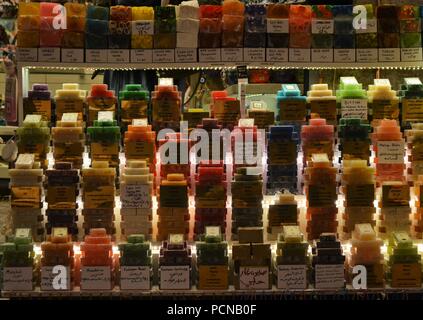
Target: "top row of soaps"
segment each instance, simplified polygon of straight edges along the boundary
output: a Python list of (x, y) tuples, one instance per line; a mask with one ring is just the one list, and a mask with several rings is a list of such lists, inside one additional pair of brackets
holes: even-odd
[[(182, 2), (179, 6), (134, 7), (121, 5), (106, 7), (67, 2), (63, 5), (47, 2), (24, 2), (19, 4), (18, 29), (17, 37), (18, 59), (22, 61), (69, 62), (182, 62), (243, 61), (260, 62), (264, 61), (329, 62), (418, 61), (422, 60), (421, 21), (423, 6), (411, 5), (384, 5), (377, 7), (370, 4), (355, 7), (351, 5), (329, 5), (245, 4), (238, 0), (225, 0), (220, 4), (200, 4), (195, 0)], [(165, 50), (159, 54), (153, 54), (148, 49)], [(95, 50), (114, 49), (111, 53)], [(138, 50), (130, 53), (128, 49)], [(197, 48), (201, 49), (197, 55)]]

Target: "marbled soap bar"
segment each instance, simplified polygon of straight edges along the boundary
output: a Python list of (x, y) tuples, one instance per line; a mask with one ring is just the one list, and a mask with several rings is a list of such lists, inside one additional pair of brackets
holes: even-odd
[(266, 7), (263, 5), (246, 5), (245, 27), (244, 42), (244, 47), (266, 47)]
[(163, 241), (162, 245), (160, 249), (159, 262), (159, 274), (161, 267), (166, 266), (188, 266), (191, 270), (192, 261), (191, 252), (191, 248), (185, 240), (183, 234), (171, 234), (168, 240)]
[(222, 47), (243, 47), (244, 21), (244, 4), (237, 0), (224, 0), (222, 6)]
[[(33, 268), (35, 265), (35, 257), (34, 246), (33, 241), (31, 235), (31, 231), (28, 229), (18, 229), (13, 236), (9, 238), (7, 242), (0, 244), (0, 250), (3, 255), (1, 263), (1, 268), (15, 268), (28, 267)], [(33, 289), (33, 284), (31, 283), (29, 291)]]
[(42, 256), (41, 257), (41, 267), (53, 267), (59, 265), (64, 266), (68, 268), (71, 276), (71, 281), (69, 281), (69, 285), (67, 287), (68, 290), (72, 288), (73, 284), (74, 260), (74, 256), (73, 243), (71, 238), (68, 234), (66, 228), (54, 228), (52, 233), (53, 234), (47, 237), (47, 241), (42, 242), (41, 245)]
[(297, 84), (282, 84), (282, 90), (277, 91), (277, 102), (279, 113), (277, 120), (279, 120), (281, 124), (291, 124), (295, 123), (298, 127), (299, 132), (300, 125), (305, 122), (306, 116), (306, 97), (302, 95)]
[(369, 161), (370, 153), (370, 132), (371, 128), (369, 124), (365, 121), (360, 119), (349, 119), (341, 118), (340, 120), (339, 131), (338, 136), (340, 140), (339, 145), (339, 149), (342, 154), (342, 159), (346, 160), (359, 159)]
[(41, 115), (43, 121), (51, 122), (52, 120), (51, 93), (48, 89), (48, 85), (44, 84), (34, 84), (31, 90), (28, 91), (28, 97), (23, 99), (23, 113), (25, 118), (27, 114)]
[(198, 44), (200, 48), (219, 48), (221, 45), (221, 39), (222, 17), (222, 5), (200, 5), (199, 10), (200, 17), (199, 20), (199, 27)]

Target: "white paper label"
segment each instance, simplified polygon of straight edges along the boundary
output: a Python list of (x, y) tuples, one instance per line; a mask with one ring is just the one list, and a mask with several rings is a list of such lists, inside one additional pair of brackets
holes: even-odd
[(90, 267), (85, 267), (85, 266), (81, 268), (81, 290), (111, 290), (111, 268), (109, 267), (96, 266)]
[(76, 49), (62, 48), (61, 53), (61, 60), (62, 62), (73, 63), (80, 63), (84, 62), (84, 49)]
[(334, 32), (334, 21), (332, 20), (314, 19), (310, 22), (312, 22), (311, 26), (312, 28), (312, 33), (315, 34), (333, 34)]
[(3, 291), (33, 291), (33, 267), (5, 267), (3, 270)]
[(377, 62), (378, 60), (378, 49), (374, 48), (364, 48), (366, 49), (360, 48), (362, 49), (357, 49), (357, 61), (360, 62)]
[(367, 120), (368, 112), (367, 103), (367, 99), (342, 99), (341, 102), (341, 114), (342, 118), (357, 118), (365, 120)]
[(121, 189), (121, 196), (122, 208), (152, 208), (152, 201), (151, 188), (149, 185), (139, 184), (125, 184)]
[[(62, 291), (71, 289), (71, 281), (70, 268), (65, 266), (66, 274), (64, 275), (61, 274), (60, 271), (53, 274), (53, 266), (47, 266), (41, 268), (41, 279), (40, 284), (41, 290), (46, 291)], [(56, 277), (61, 280), (56, 280)]]
[(151, 288), (150, 275), (151, 271), (150, 267), (146, 266), (121, 266), (120, 271), (120, 286), (122, 290), (148, 290)]
[(221, 60), (221, 49), (219, 48), (200, 48), (199, 51), (199, 61), (202, 62), (220, 62)]
[(408, 78), (404, 78), (404, 81), (406, 85), (422, 85), (422, 83), (420, 79), (416, 77), (410, 77)]
[(139, 20), (137, 21), (132, 21), (132, 35), (153, 35), (154, 33), (154, 21), (152, 20)]
[(102, 121), (109, 122), (114, 120), (114, 112), (112, 111), (99, 111), (97, 116), (97, 120), (100, 121)]
[(243, 55), (244, 53), (244, 61), (249, 62), (261, 62), (265, 61), (265, 48), (244, 48)]
[(85, 50), (86, 56), (86, 62), (93, 63), (107, 63), (108, 55), (108, 50), (100, 49), (87, 49)]
[(172, 64), (175, 60), (175, 50), (173, 49), (153, 49), (153, 62), (162, 63), (166, 63), (171, 62)]
[(422, 48), (420, 47), (418, 48), (402, 48), (401, 51), (401, 61), (421, 61), (422, 59)]
[(311, 50), (309, 49), (294, 48), (290, 48), (289, 51), (289, 61), (292, 62), (310, 62), (310, 54)]
[(129, 63), (130, 59), (129, 58), (130, 54), (128, 49), (109, 49), (108, 52), (108, 62), (113, 63)]
[(400, 61), (400, 56), (401, 56), (399, 48), (380, 48), (378, 51), (378, 60), (381, 62), (396, 62)]
[(60, 62), (61, 54), (60, 55), (61, 51), (60, 48), (39, 48), (38, 51), (38, 61), (43, 62)]
[(377, 144), (378, 151), (377, 152), (378, 159), (378, 163), (383, 164), (400, 164), (404, 163), (404, 148), (405, 144), (404, 141), (378, 141)]
[(288, 48), (266, 48), (266, 61), (273, 62), (287, 62), (288, 60)]
[(277, 265), (277, 289), (307, 289), (307, 269), (305, 265)]
[(135, 126), (147, 126), (148, 124), (148, 119), (144, 118), (140, 118), (142, 119), (133, 119), (132, 121), (132, 125)]
[(178, 63), (188, 63), (197, 62), (197, 49), (195, 48), (176, 48), (175, 51), (175, 61)]
[(153, 60), (153, 54), (152, 49), (131, 49), (131, 62), (136, 63), (151, 63)]
[(345, 277), (344, 272), (344, 264), (326, 265), (320, 264), (316, 264), (315, 269), (315, 289), (339, 289), (344, 288)]
[(267, 33), (289, 33), (289, 19), (275, 19), (267, 18)]
[(364, 29), (355, 29), (356, 34), (371, 33), (377, 33), (377, 20), (375, 19), (367, 19), (366, 24)]
[(355, 62), (355, 53), (356, 55), (355, 49), (334, 49), (334, 62)]
[(391, 86), (391, 84), (389, 80), (390, 79), (374, 79), (374, 85), (381, 86)]
[(21, 48), (17, 47), (16, 50), (17, 61), (28, 62), (37, 62), (38, 60), (38, 49), (36, 48)]
[(239, 286), (241, 290), (262, 290), (269, 289), (269, 267), (257, 267), (240, 267), (239, 280)]
[(311, 60), (314, 62), (333, 62), (333, 49), (311, 49)]
[(222, 48), (221, 51), (221, 55), (222, 61), (227, 62), (232, 62), (243, 61), (243, 49), (241, 48)]
[(190, 279), (190, 270), (189, 266), (160, 266), (160, 289), (165, 290), (187, 290), (191, 288)]

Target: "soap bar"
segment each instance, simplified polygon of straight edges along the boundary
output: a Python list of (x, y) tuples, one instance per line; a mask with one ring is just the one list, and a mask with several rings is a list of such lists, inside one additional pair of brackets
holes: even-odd
[(311, 160), (312, 154), (319, 153), (326, 153), (330, 161), (333, 157), (334, 152), (333, 148), (334, 144), (334, 129), (333, 125), (326, 124), (326, 119), (316, 118), (314, 119), (310, 119), (309, 124), (302, 126), (301, 133), (301, 137), (303, 153), (303, 164), (306, 165), (307, 161)]
[(269, 206), (268, 217), (268, 224), (267, 231), (269, 240), (269, 236), (276, 237), (278, 233), (282, 232), (282, 226), (286, 224), (297, 224), (298, 220), (299, 211), (297, 202), (293, 194), (286, 192), (288, 193), (281, 193), (276, 195), (276, 199), (274, 203)]
[(155, 86), (155, 90), (151, 93), (152, 109), (152, 126), (155, 131), (157, 131), (163, 128), (171, 128), (175, 129), (179, 128), (181, 101), (181, 94), (178, 90), (176, 86), (159, 86)]
[(286, 225), (282, 227), (282, 232), (278, 236), (277, 242), (276, 261), (276, 265), (309, 265), (308, 248), (308, 243), (304, 241), (304, 237), (300, 230), (299, 226), (295, 225)]
[(42, 121), (52, 122), (51, 97), (51, 93), (48, 89), (47, 85), (34, 84), (31, 90), (28, 91), (28, 98), (24, 98), (24, 104), (23, 108), (24, 114), (24, 118), (29, 114), (42, 115)]
[(90, 94), (87, 98), (88, 110), (87, 125), (92, 127), (94, 120), (98, 118), (98, 113), (102, 111), (110, 111), (116, 114), (117, 110), (116, 103), (117, 105), (117, 100), (114, 94), (114, 91), (108, 90), (107, 85), (92, 85)]
[(310, 106), (310, 110), (311, 116), (317, 117), (324, 118), (328, 124), (335, 124), (337, 111), (336, 106), (336, 96), (333, 95), (333, 91), (329, 89), (328, 84), (313, 84), (310, 91), (307, 92), (307, 102)]

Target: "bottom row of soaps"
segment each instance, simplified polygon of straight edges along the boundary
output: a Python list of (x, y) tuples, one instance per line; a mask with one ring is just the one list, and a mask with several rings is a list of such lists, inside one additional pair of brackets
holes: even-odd
[(36, 254), (29, 229), (18, 229), (13, 237), (0, 246), (0, 265), (2, 269), (2, 290), (7, 291), (33, 291), (37, 285), (46, 291), (71, 290), (77, 285), (82, 290), (111, 290), (118, 284), (121, 290), (150, 290), (156, 283), (161, 290), (190, 290), (194, 284), (199, 290), (227, 290), (230, 284), (241, 290), (270, 290), (275, 283), (276, 288), (286, 290), (314, 288), (319, 289), (344, 289), (347, 283), (352, 283), (355, 290), (388, 286), (396, 288), (422, 288), (421, 258), (417, 247), (406, 233), (392, 233), (388, 244), (387, 261), (382, 250), (384, 241), (377, 239), (371, 224), (357, 224), (353, 233), (353, 238), (348, 249), (343, 249), (335, 234), (323, 234), (313, 243), (311, 253), (297, 225), (283, 226), (276, 245), (276, 254), (272, 254), (272, 244), (263, 242), (263, 228), (239, 228), (239, 241), (232, 244), (231, 260), (228, 244), (222, 240), (219, 227), (207, 227), (203, 240), (191, 246), (185, 241), (183, 235), (173, 234), (160, 247), (158, 257), (143, 235), (129, 235), (126, 243), (118, 244), (118, 251), (113, 249), (111, 238), (104, 229), (92, 229), (80, 246), (74, 246), (66, 228), (55, 228), (47, 241), (41, 244), (41, 254)]

